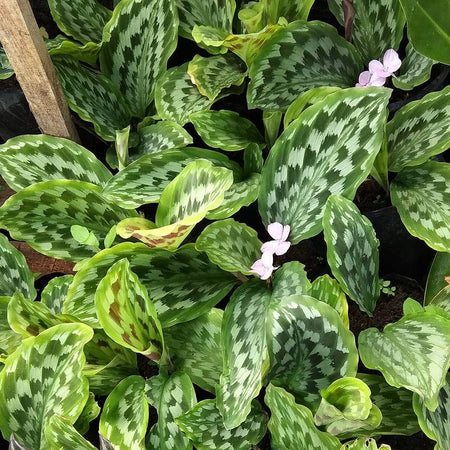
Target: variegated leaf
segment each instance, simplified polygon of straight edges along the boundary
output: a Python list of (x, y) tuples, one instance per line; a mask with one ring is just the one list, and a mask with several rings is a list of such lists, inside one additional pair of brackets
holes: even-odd
[(83, 410), (74, 425), (74, 428), (82, 435), (87, 433), (90, 426), (90, 422), (97, 418), (100, 413), (101, 409), (97, 402), (96, 402), (94, 394), (90, 391), (88, 399), (84, 406)]
[(159, 202), (162, 192), (173, 179), (190, 163), (200, 159), (209, 160), (217, 167), (223, 167), (233, 170), (234, 181), (240, 181), (242, 176), (242, 170), (239, 165), (229, 160), (226, 156), (214, 151), (190, 147), (186, 149), (173, 149), (141, 157), (114, 176), (106, 185), (103, 193), (124, 208), (133, 209), (144, 204)]
[(202, 25), (214, 27), (231, 32), (233, 19), (236, 6), (235, 0), (211, 0), (207, 2), (199, 0), (176, 0), (180, 21), (179, 34), (186, 38), (192, 39), (192, 30), (195, 25)]
[(443, 152), (450, 146), (450, 86), (439, 92), (433, 92), (419, 100), (409, 103), (398, 111), (387, 126), (387, 142), (389, 154), (389, 170), (397, 172), (408, 166), (417, 166), (427, 161), (430, 157)]
[(155, 305), (158, 316), (163, 328), (194, 319), (204, 314), (214, 306), (230, 291), (237, 281), (234, 276), (221, 270), (209, 262), (206, 256), (196, 252), (192, 245), (185, 245), (174, 253), (159, 249), (152, 249), (142, 244), (124, 243), (100, 252), (81, 268), (75, 276), (63, 306), (63, 313), (72, 314), (85, 322), (97, 327), (99, 326), (94, 307), (94, 295), (100, 281), (106, 274), (109, 268), (120, 259), (127, 258), (130, 262), (130, 269), (138, 276), (140, 281), (147, 289), (150, 297)]
[[(20, 335), (15, 333), (10, 327), (8, 322), (7, 315), (8, 305), (11, 300), (11, 297), (0, 296), (0, 353), (9, 354), (13, 353), (20, 344), (22, 339)], [(0, 371), (2, 366), (0, 364)]]
[(387, 325), (381, 333), (376, 328), (370, 328), (361, 332), (358, 339), (360, 356), (365, 366), (369, 368), (381, 371), (389, 384), (396, 387), (403, 387), (418, 394), (423, 400), (428, 409), (433, 410), (437, 409), (439, 390), (445, 383), (445, 376), (450, 366), (450, 321), (439, 315), (431, 312), (421, 312), (406, 316), (395, 323)]
[(228, 219), (215, 222), (205, 228), (196, 241), (196, 249), (200, 251), (206, 252), (210, 261), (225, 270), (231, 272), (239, 272), (246, 275), (252, 274), (250, 269), (253, 263), (260, 258), (261, 251), (260, 250), (262, 244), (257, 235), (256, 231), (244, 224), (237, 222), (233, 219)]
[(49, 0), (50, 10), (53, 18), (61, 30), (66, 34), (72, 36), (76, 39), (84, 43), (91, 42), (100, 42), (102, 39), (103, 28), (110, 19), (112, 14), (110, 10), (101, 5), (97, 0), (73, 0), (69, 1), (63, 0)]
[(380, 410), (382, 414), (382, 420), (377, 429), (370, 432), (371, 436), (386, 435), (410, 435), (419, 431), (419, 426), (414, 413), (411, 407), (413, 395), (410, 391), (402, 388), (396, 388), (389, 385), (382, 376), (371, 374), (358, 373), (357, 377), (364, 381), (370, 387), (372, 401)]
[(121, 381), (106, 399), (100, 419), (99, 431), (102, 437), (106, 438), (113, 446), (114, 450), (128, 450), (132, 449), (141, 450), (145, 450), (144, 440), (147, 428), (149, 413), (145, 392), (145, 380), (139, 376), (131, 376)]
[(207, 213), (206, 218), (212, 220), (217, 220), (227, 218), (233, 215), (243, 207), (248, 206), (257, 200), (261, 177), (260, 173), (253, 173), (243, 181), (235, 183), (225, 192), (224, 199), (221, 205), (215, 209)]
[(271, 385), (266, 389), (265, 402), (271, 411), (271, 417), (268, 424), (268, 427), (271, 434), (271, 448), (274, 450), (297, 450), (301, 448), (311, 450), (340, 450), (340, 442), (336, 437), (328, 433), (323, 432), (316, 428), (311, 411), (306, 407), (296, 403), (294, 397), (288, 392), (282, 388)]
[(137, 370), (123, 367), (119, 365), (115, 365), (116, 361), (112, 360), (111, 363), (104, 365), (92, 365), (86, 366), (85, 374), (89, 382), (89, 388), (95, 395), (106, 396), (110, 394), (120, 381), (129, 376), (136, 374)]
[(324, 275), (315, 279), (312, 284), (308, 295), (326, 303), (333, 307), (337, 311), (346, 327), (349, 328), (348, 305), (345, 294), (341, 289), (337, 281), (328, 275)]
[(285, 299), (292, 296), (305, 295), (308, 293), (311, 288), (311, 284), (308, 280), (304, 265), (296, 261), (292, 261), (284, 264), (275, 274), (273, 277), (272, 288), (272, 298), (271, 305), (277, 305)]
[(427, 304), (445, 287), (449, 285), (447, 281), (446, 282), (446, 277), (450, 277), (450, 253), (442, 253), (438, 252), (435, 257), (431, 266), (428, 276), (426, 285), (425, 298), (425, 304)]
[(227, 429), (232, 429), (243, 423), (250, 412), (252, 399), (258, 395), (261, 388), (263, 377), (267, 368), (265, 362), (267, 358), (266, 327), (267, 312), (271, 298), (269, 290), (258, 280), (254, 280), (245, 283), (234, 292), (225, 310), (222, 323), (223, 371), (216, 391), (217, 397), (217, 406)]
[(391, 450), (390, 446), (385, 444), (381, 444), (379, 448), (377, 442), (374, 438), (360, 438), (353, 441), (344, 443), (340, 450)]
[(108, 169), (90, 152), (80, 145), (67, 139), (46, 135), (28, 135), (12, 138), (0, 147), (0, 172), (2, 177), (13, 190), (18, 191), (38, 182), (63, 179), (84, 181), (103, 186), (112, 176)]
[(178, 28), (178, 17), (174, 0), (126, 0), (119, 3), (115, 10), (112, 18), (105, 28), (103, 36), (103, 42), (100, 54), (100, 64), (102, 72), (110, 78), (119, 88), (125, 98), (132, 115), (138, 117), (144, 117), (147, 108), (153, 99), (156, 80), (166, 71), (168, 59), (176, 48)]
[(113, 265), (99, 284), (95, 296), (95, 304), (98, 320), (108, 336), (122, 346), (144, 355), (151, 360), (159, 361), (163, 351), (163, 339), (162, 330), (153, 304), (149, 297), (146, 289), (135, 274), (131, 271), (129, 261), (124, 258)]
[(156, 85), (155, 92), (155, 103), (157, 112), (160, 118), (167, 120), (173, 121), (182, 126), (189, 122), (191, 114), (200, 111), (207, 110), (211, 107), (212, 103), (207, 97), (201, 94), (193, 83), (188, 73), (188, 63), (169, 69), (159, 80)]
[(77, 61), (72, 58), (64, 56), (55, 56), (53, 59), (59, 78), (60, 82), (70, 108), (74, 111), (84, 120), (93, 123), (96, 132), (104, 139), (108, 141), (114, 142), (116, 135), (115, 131), (120, 130), (128, 126), (131, 120), (131, 116), (122, 94), (111, 80), (104, 75), (95, 73), (84, 67)]
[(439, 392), (438, 401), (438, 408), (434, 411), (430, 411), (426, 406), (420, 397), (416, 394), (413, 395), (413, 405), (414, 411), (418, 417), (420, 426), (423, 432), (430, 438), (437, 442), (435, 449), (445, 450), (449, 446), (450, 440), (450, 375), (447, 373), (446, 384)]
[(46, 40), (46, 45), (49, 53), (52, 58), (57, 55), (68, 56), (78, 61), (87, 63), (92, 66), (96, 66), (101, 45), (93, 42), (88, 42), (84, 45), (82, 45), (69, 39), (66, 36), (58, 35), (54, 38)]
[(261, 173), (264, 162), (263, 160), (262, 151), (261, 147), (258, 144), (252, 143), (244, 149), (244, 171), (245, 175), (249, 176), (255, 173)]
[(245, 421), (238, 426), (232, 429), (228, 429), (224, 423), (214, 400), (205, 400), (199, 403), (186, 413), (175, 419), (175, 421), (180, 428), (194, 444), (197, 450), (248, 450), (252, 445), (256, 445), (262, 438), (266, 432), (267, 420), (267, 415), (256, 401), (252, 402), (252, 407)]
[(375, 308), (380, 292), (380, 282), (378, 277), (379, 261), (378, 247), (379, 243), (372, 225), (368, 219), (362, 215), (352, 201), (340, 196), (333, 195), (329, 197), (325, 208), (323, 220), (324, 234), (327, 245), (327, 258), (333, 274), (349, 297), (357, 303), (361, 310), (371, 315)]
[(449, 315), (449, 320), (450, 318), (450, 285), (447, 285), (430, 301), (430, 305), (438, 307), (442, 309), (448, 313)]
[(403, 31), (405, 24), (405, 17), (399, 0), (380, 0), (375, 2), (368, 0), (354, 0), (353, 3), (355, 11), (355, 16), (353, 22), (353, 27), (352, 38), (353, 42), (366, 64), (373, 59), (380, 59), (386, 51), (391, 48), (398, 49), (403, 36)]
[(8, 79), (9, 78), (14, 74), (14, 70), (13, 70), (5, 53), (2, 47), (0, 45), (0, 80)]
[(224, 110), (218, 111), (203, 111), (192, 114), (190, 118), (197, 132), (205, 143), (211, 147), (229, 151), (233, 151), (242, 150), (254, 142), (264, 147), (264, 139), (254, 124), (248, 120), (239, 116), (236, 112)]
[(162, 374), (146, 381), (147, 401), (157, 409), (158, 417), (158, 421), (151, 429), (147, 438), (147, 448), (162, 450), (192, 450), (192, 444), (181, 431), (175, 423), (175, 419), (190, 410), (197, 402), (195, 391), (189, 376), (181, 372), (175, 372), (170, 377)]
[(27, 264), (25, 257), (22, 253), (9, 243), (8, 239), (4, 235), (0, 233), (0, 296), (11, 296), (17, 291), (21, 293), (27, 298), (31, 300), (36, 297), (36, 291), (34, 287), (34, 277)]
[(92, 337), (92, 331), (88, 326), (81, 324), (65, 324), (55, 326), (34, 337), (24, 340), (21, 346), (6, 359), (4, 368), (0, 373), (0, 428), (4, 437), (8, 438), (12, 432), (29, 450), (37, 450), (48, 447), (45, 429), (50, 418), (55, 414), (63, 415), (72, 425), (82, 411), (89, 394), (87, 379), (81, 374), (85, 359), (82, 351), (83, 347)]
[(56, 180), (38, 183), (24, 189), (9, 198), (0, 209), (0, 226), (8, 230), (14, 239), (26, 241), (32, 248), (46, 255), (71, 261), (79, 261), (94, 255), (96, 250), (92, 247), (79, 244), (72, 236), (70, 229), (72, 225), (81, 225), (92, 231), (101, 238), (105, 237), (111, 227), (126, 217), (137, 215), (122, 209), (106, 199), (101, 193), (101, 188), (90, 183), (79, 181)]
[(188, 164), (175, 179), (168, 184), (162, 193), (156, 215), (155, 224), (145, 219), (125, 219), (117, 225), (117, 233), (124, 238), (135, 237), (151, 247), (157, 247), (175, 250), (187, 236), (195, 225), (205, 217), (208, 211), (215, 209), (223, 202), (225, 191), (233, 184), (233, 173), (227, 169), (213, 166), (210, 161), (200, 160)]
[(392, 204), (396, 207), (405, 226), (411, 234), (423, 240), (431, 247), (438, 251), (445, 252), (450, 252), (450, 197), (450, 164), (429, 161), (421, 166), (403, 169), (395, 178), (391, 186), (391, 196)]
[(431, 75), (431, 69), (435, 62), (415, 51), (411, 43), (408, 43), (406, 50), (406, 57), (402, 60), (402, 64), (398, 72), (397, 76), (392, 78), (393, 85), (397, 88), (408, 91), (419, 85), (420, 85), (428, 81)]
[(231, 53), (208, 57), (196, 55), (193, 60), (189, 63), (187, 71), (190, 77), (192, 82), (197, 88), (201, 94), (205, 96), (211, 101), (215, 100), (223, 89), (233, 86), (239, 86), (243, 83), (247, 73), (247, 68), (244, 62), (239, 58)]
[(43, 290), (41, 294), (41, 302), (49, 308), (53, 313), (58, 314), (62, 313), (62, 309), (63, 303), (67, 296), (68, 289), (73, 280), (73, 275), (66, 275), (64, 276), (56, 277), (49, 281), (49, 282)]
[(262, 179), (259, 197), (259, 209), (265, 225), (277, 222), (291, 225), (290, 241), (295, 243), (318, 234), (322, 228), (322, 217), (326, 201), (331, 194), (339, 194), (352, 199), (357, 188), (369, 173), (382, 141), (386, 113), (385, 109), (390, 94), (389, 90), (377, 88), (354, 88), (335, 92), (303, 112), (298, 119), (290, 124), (272, 148), (262, 173)]
[(45, 430), (46, 437), (51, 449), (58, 450), (72, 449), (83, 450), (95, 450), (97, 449), (79, 433), (72, 425), (72, 424), (63, 417), (59, 415), (53, 415), (49, 420)]
[(357, 373), (358, 355), (353, 334), (346, 328), (338, 314), (331, 306), (306, 295), (297, 295), (285, 298), (282, 302), (272, 306), (268, 322), (268, 334), (271, 338), (268, 343), (271, 362), (270, 380), (273, 384), (284, 387), (294, 394), (298, 402), (314, 410), (318, 407), (321, 399), (320, 392), (337, 379), (347, 376), (352, 377)]
[(323, 86), (349, 87), (354, 86), (361, 70), (361, 62), (353, 46), (338, 35), (335, 28), (327, 24), (318, 22), (294, 22), (272, 36), (264, 45), (258, 53), (250, 68), (249, 74), (251, 81), (249, 86), (247, 98), (250, 108), (260, 108), (266, 110), (285, 110), (297, 98), (299, 94), (310, 89)]
[(177, 370), (185, 372), (196, 385), (209, 392), (215, 393), (215, 387), (219, 381), (219, 377), (222, 372), (222, 359), (221, 330), (223, 311), (219, 309), (214, 308), (207, 313), (191, 321), (168, 328), (164, 330), (165, 343), (172, 362)]

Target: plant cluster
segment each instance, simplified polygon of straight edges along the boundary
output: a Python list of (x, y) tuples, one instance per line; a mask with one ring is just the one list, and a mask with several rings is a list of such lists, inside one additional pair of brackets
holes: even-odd
[[(0, 146), (0, 174), (15, 194), (0, 207), (0, 228), (44, 255), (75, 262), (75, 275), (55, 276), (40, 293), (24, 257), (0, 234), (0, 430), (13, 449), (95, 449), (84, 436), (97, 418), (102, 449), (245, 450), (270, 446), (274, 449), (386, 449), (379, 436), (413, 434), (421, 430), (442, 450), (449, 449), (450, 381), (450, 165), (438, 158), (450, 145), (450, 86), (411, 102), (387, 117), (392, 92), (409, 91), (428, 80), (435, 62), (450, 63), (445, 1), (378, 0), (328, 0), (328, 5), (347, 40), (329, 23), (307, 20), (314, 0), (120, 0), (112, 10), (92, 0), (49, 0), (52, 16), (64, 34), (46, 41), (69, 105), (111, 147), (105, 155), (95, 154), (73, 141), (45, 135), (18, 136)], [(409, 297), (403, 304), (403, 317), (381, 330), (368, 327), (356, 338), (349, 328), (348, 299), (370, 317), (375, 311), (381, 290), (394, 292), (379, 276), (379, 243), (373, 226), (353, 202), (358, 187), (371, 175), (385, 189), (408, 231), (438, 252), (428, 278), (424, 304)], [(323, 232), (330, 274), (310, 280), (303, 264), (286, 258), (293, 247)], [(188, 39), (198, 44), (198, 53), (192, 60), (173, 67), (168, 60)], [(221, 99), (241, 99), (245, 94), (249, 109), (262, 111), (261, 125), (245, 110), (217, 109)], [(235, 220), (256, 201), (260, 216), (246, 222)], [(4, 54), (0, 52), (0, 77), (13, 74)], [(411, 43), (400, 46), (406, 26)]]

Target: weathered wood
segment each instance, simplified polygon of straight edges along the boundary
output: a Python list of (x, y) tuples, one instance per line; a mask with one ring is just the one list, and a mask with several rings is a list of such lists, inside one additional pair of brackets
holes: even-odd
[(78, 135), (70, 116), (69, 110), (62, 91), (53, 65), (35, 19), (28, 0), (0, 0), (0, 41), (6, 53), (38, 124), (43, 133), (68, 138), (79, 142)]

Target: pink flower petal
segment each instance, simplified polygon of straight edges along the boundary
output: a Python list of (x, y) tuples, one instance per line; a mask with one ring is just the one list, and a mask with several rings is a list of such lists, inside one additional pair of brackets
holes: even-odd
[(271, 241), (265, 242), (261, 247), (261, 252), (265, 253), (265, 252), (274, 254), (277, 250), (279, 245), (279, 241), (277, 240), (273, 240)]
[(264, 275), (266, 271), (266, 269), (261, 259), (259, 260), (257, 260), (251, 267), (251, 272), (255, 273), (260, 276), (260, 277)]
[(272, 238), (276, 240), (280, 240), (282, 238), (283, 232), (283, 226), (282, 224), (278, 222), (274, 222), (274, 223), (269, 224), (267, 228), (269, 234)]
[(357, 85), (361, 85), (356, 87), (362, 87), (367, 86), (370, 81), (371, 75), (369, 71), (364, 71), (359, 75), (359, 79)]
[(386, 51), (384, 55), (383, 60), (384, 69), (391, 74), (392, 74), (397, 71), (400, 67), (402, 63), (396, 51), (392, 49), (390, 49)]
[(285, 225), (283, 228), (281, 240), (284, 241), (286, 241), (290, 233), (290, 229), (291, 229), (289, 225)]
[(292, 244), (288, 241), (284, 242), (279, 242), (278, 247), (275, 252), (276, 255), (281, 256), (279, 255), (284, 255), (288, 250)]
[(386, 77), (385, 77), (378, 75), (374, 75), (376, 74), (372, 75), (369, 85), (370, 86), (379, 86), (377, 87), (384, 86), (384, 85), (386, 81)]
[(369, 63), (368, 69), (371, 74), (379, 74), (384, 73), (385, 70), (383, 65), (380, 61), (376, 60), (371, 60)]
[(264, 252), (261, 257), (261, 260), (266, 268), (273, 265), (273, 254), (269, 252)]
[(265, 268), (265, 272), (260, 276), (261, 280), (267, 280), (272, 275), (273, 271), (275, 268), (272, 266)]

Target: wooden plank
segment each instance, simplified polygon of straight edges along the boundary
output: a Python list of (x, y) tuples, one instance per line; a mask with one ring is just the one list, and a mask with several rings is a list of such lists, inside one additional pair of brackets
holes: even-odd
[(18, 80), (39, 126), (43, 133), (61, 137), (65, 137), (79, 142), (78, 134), (71, 118), (70, 113), (58, 80), (57, 75), (35, 19), (28, 0), (0, 0), (0, 41), (16, 74)]

